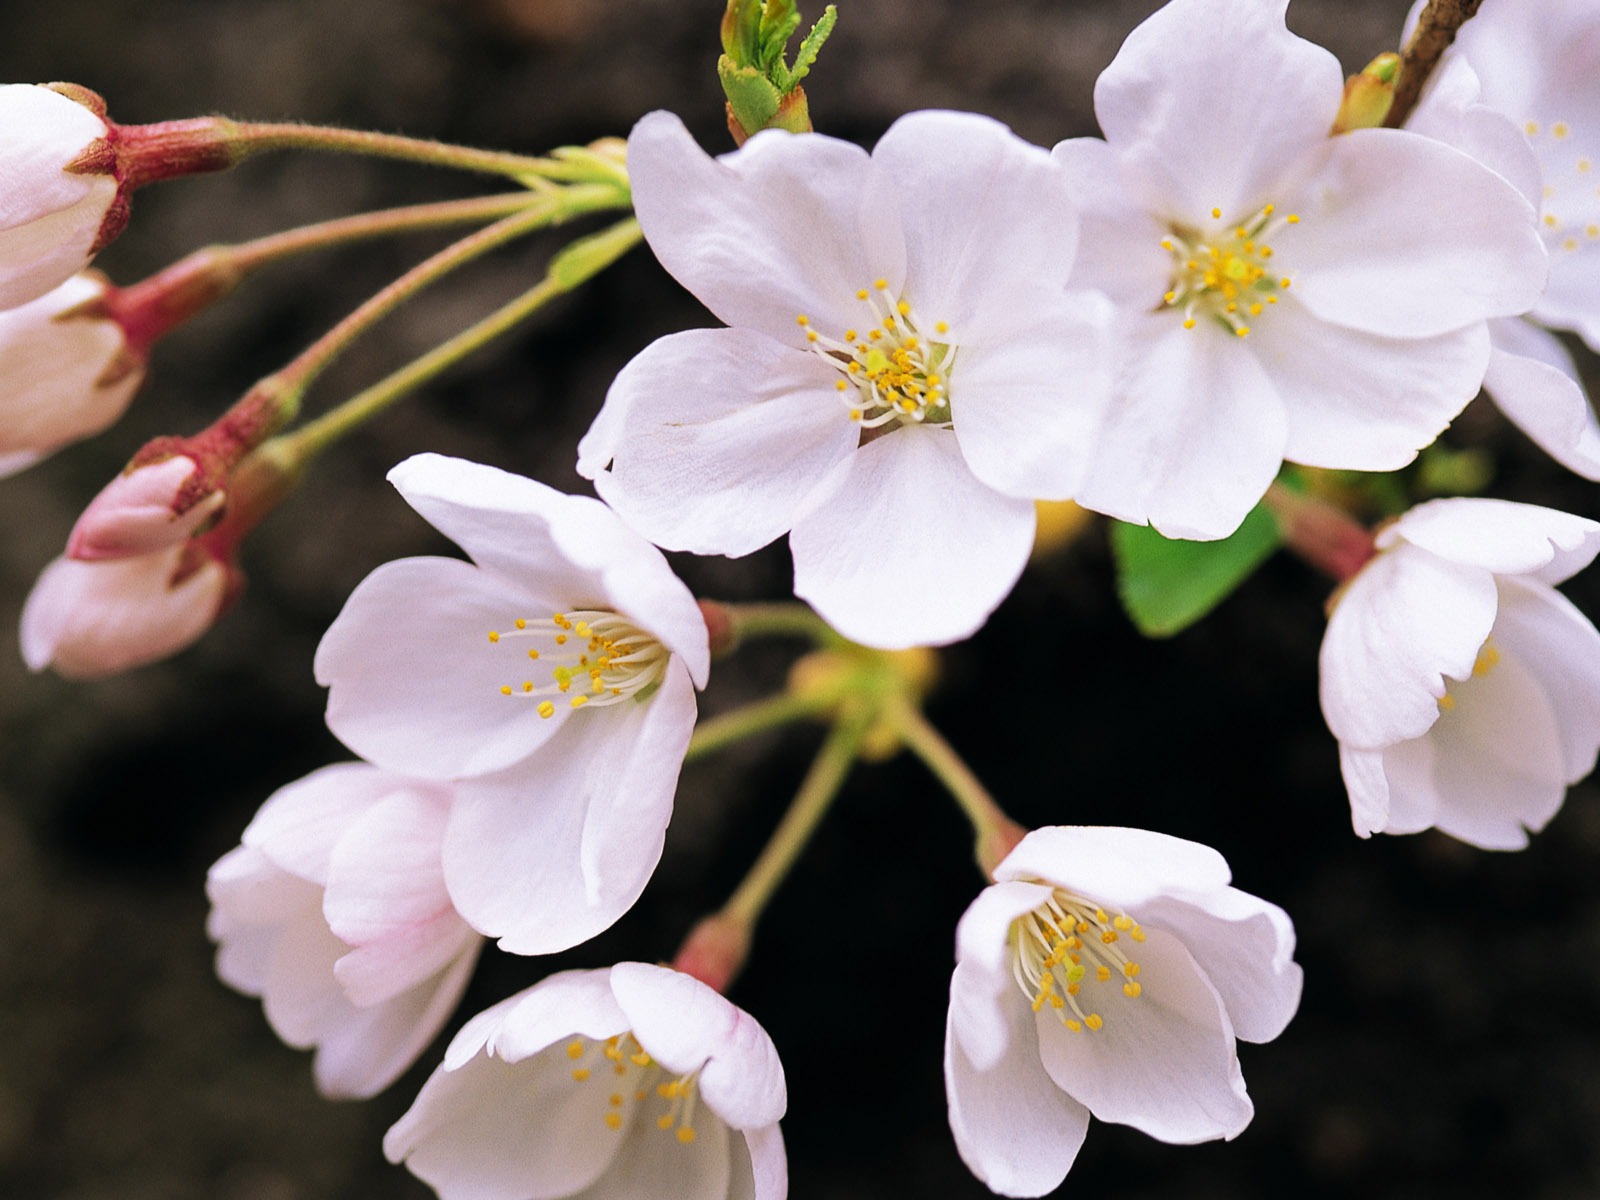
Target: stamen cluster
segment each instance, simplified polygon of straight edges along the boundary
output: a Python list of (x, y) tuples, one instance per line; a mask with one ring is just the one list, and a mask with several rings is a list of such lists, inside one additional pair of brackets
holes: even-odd
[[(1195, 328), (1198, 314), (1211, 318), (1237, 337), (1245, 337), (1252, 331), (1249, 321), (1263, 314), (1265, 306), (1278, 304), (1277, 291), (1290, 287), (1291, 279), (1272, 268), (1273, 249), (1264, 239), (1286, 226), (1300, 223), (1296, 213), (1274, 222), (1275, 205), (1269, 204), (1227, 232), (1205, 232), (1176, 226), (1159, 244), (1174, 258), (1173, 283), (1162, 299), (1165, 306), (1183, 309), (1185, 329)], [(1212, 220), (1221, 221), (1222, 209), (1211, 209)]]
[(1105, 984), (1119, 979), (1123, 995), (1132, 1000), (1141, 996), (1140, 967), (1118, 944), (1124, 935), (1137, 944), (1147, 940), (1142, 928), (1126, 914), (1111, 916), (1096, 903), (1058, 888), (1044, 904), (1016, 920), (1011, 927), (1014, 978), (1036, 1014), (1048, 1004), (1070, 1032), (1097, 1031), (1103, 1027), (1104, 1017), (1092, 1006), (1086, 1013), (1079, 995), (1085, 980)]
[[(558, 612), (542, 622), (518, 617), (510, 631), (491, 630), (487, 636), (492, 645), (514, 638), (539, 639), (546, 645), (528, 647), (527, 657), (549, 669), (550, 683), (540, 686), (530, 679), (516, 685), (501, 685), (501, 695), (539, 698), (537, 712), (547, 720), (557, 711), (553, 696), (567, 697), (570, 708), (617, 703), (626, 698), (643, 698), (661, 681), (671, 654), (659, 641), (614, 612), (595, 610), (567, 614)], [(580, 685), (574, 694), (574, 680)]]
[[(841, 341), (817, 332), (806, 315), (796, 316), (810, 346), (843, 375), (834, 385), (847, 407), (850, 419), (868, 430), (894, 422), (947, 426), (951, 421), (948, 380), (956, 355), (956, 345), (926, 338), (908, 300), (892, 298), (887, 280), (879, 278), (870, 289), (860, 288), (855, 297), (870, 309), (870, 325), (845, 330)], [(940, 320), (931, 327), (937, 338), (948, 335), (948, 325)]]
[(696, 1105), (697, 1071), (666, 1081), (660, 1081), (663, 1070), (630, 1032), (598, 1042), (575, 1039), (567, 1045), (566, 1053), (575, 1064), (570, 1073), (573, 1080), (581, 1083), (590, 1081), (597, 1071), (608, 1071), (615, 1078), (617, 1090), (611, 1093), (603, 1120), (610, 1130), (622, 1130), (629, 1095), (635, 1104), (645, 1104), (652, 1094), (667, 1102), (667, 1110), (654, 1121), (661, 1131), (675, 1131), (676, 1140), (683, 1145), (693, 1144), (697, 1135), (692, 1122)]

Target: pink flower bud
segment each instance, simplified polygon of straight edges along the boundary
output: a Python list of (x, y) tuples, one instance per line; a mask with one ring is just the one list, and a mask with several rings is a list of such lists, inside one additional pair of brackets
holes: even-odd
[(21, 619), (20, 640), (24, 661), (35, 673), (49, 667), (64, 677), (82, 679), (105, 677), (167, 657), (189, 646), (211, 626), (238, 590), (236, 567), (212, 556), (195, 541), (145, 555), (107, 562), (84, 562), (61, 557), (45, 568), (27, 601)]
[(114, 423), (126, 409), (144, 378), (144, 354), (128, 345), (121, 323), (95, 310), (107, 291), (106, 281), (91, 273), (78, 275), (42, 297), (8, 311), (0, 311), (0, 477), (13, 474), (68, 443), (97, 433)]
[(114, 235), (120, 218), (118, 181), (114, 174), (114, 156), (105, 153), (111, 126), (93, 106), (43, 85), (0, 85), (0, 309), (13, 308), (45, 295), (85, 267), (94, 252)]
[(67, 547), (68, 558), (89, 561), (123, 558), (147, 554), (185, 541), (216, 515), (227, 499), (222, 487), (211, 487), (197, 478), (202, 468), (192, 457), (178, 455), (145, 465), (134, 466), (113, 479), (90, 503), (73, 528)]

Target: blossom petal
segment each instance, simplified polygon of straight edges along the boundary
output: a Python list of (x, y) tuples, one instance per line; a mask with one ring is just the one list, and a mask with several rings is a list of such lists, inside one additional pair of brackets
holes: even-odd
[(732, 1160), (729, 1200), (782, 1200), (788, 1193), (787, 1161), (781, 1129), (777, 1124), (749, 1130), (729, 1140)]
[(1189, 220), (1219, 206), (1229, 221), (1239, 220), (1265, 203), (1296, 160), (1326, 138), (1339, 106), (1343, 80), (1338, 61), (1327, 51), (1288, 32), (1283, 19), (1288, 0), (1173, 0), (1136, 28), (1095, 84), (1095, 113), (1130, 182), (1152, 210)]
[(685, 1145), (671, 1132), (649, 1128), (650, 1122), (636, 1119), (617, 1151), (609, 1170), (589, 1188), (573, 1195), (572, 1200), (662, 1200), (665, 1196), (680, 1200), (726, 1200), (730, 1191), (732, 1160), (729, 1139), (738, 1136), (716, 1117), (695, 1123), (695, 1140)]
[(1588, 618), (1567, 599), (1551, 589), (1512, 579), (1499, 580), (1500, 602), (1494, 633), (1496, 641), (1532, 671), (1554, 714), (1562, 747), (1562, 774), (1566, 782), (1574, 783), (1593, 771), (1600, 740), (1600, 635)]
[(757, 330), (801, 349), (806, 345), (795, 316), (804, 314), (842, 330), (855, 320), (855, 292), (882, 277), (898, 295), (905, 276), (904, 248), (892, 192), (876, 185), (868, 154), (850, 143), (817, 134), (758, 133), (740, 149), (713, 161), (696, 143), (675, 115), (656, 111), (638, 121), (628, 141), (628, 165), (635, 209), (648, 243), (665, 268), (727, 325)]
[(607, 969), (561, 971), (486, 1011), (465, 1025), (447, 1051), (445, 1069), (455, 1069), (482, 1049), (497, 1057), (516, 1064), (574, 1036), (601, 1042), (626, 1032), (630, 1024), (613, 997)]
[(1471, 497), (1436, 500), (1413, 507), (1379, 537), (1380, 548), (1401, 539), (1452, 562), (1480, 567), (1501, 575), (1528, 575), (1548, 584), (1558, 584), (1585, 567), (1600, 553), (1600, 523), (1554, 509), (1496, 499)]
[(812, 493), (796, 518), (790, 541), (795, 563), (795, 592), (847, 638), (883, 649), (945, 644), (971, 635), (1006, 596), (1026, 564), (1035, 531), (1033, 502), (1003, 496), (978, 480), (964, 461), (955, 435), (940, 429), (902, 428), (881, 437), (858, 450)]
[(1548, 260), (1528, 202), (1505, 179), (1453, 148), (1404, 130), (1360, 129), (1327, 141), (1321, 166), (1294, 200), (1302, 220), (1292, 241), (1285, 239), (1280, 254), (1298, 299), (1314, 314), (1333, 323), (1389, 337), (1422, 337), (1438, 335), (1485, 318), (1523, 313), (1539, 299), (1548, 273)]
[(1600, 482), (1600, 422), (1579, 380), (1570, 356), (1556, 338), (1526, 321), (1513, 319), (1490, 322), (1494, 348), (1483, 385), (1503, 414), (1552, 458), (1587, 479)]
[(1072, 1033), (1048, 1005), (1035, 1018), (1043, 1067), (1056, 1084), (1101, 1119), (1130, 1125), (1164, 1141), (1182, 1144), (1237, 1136), (1254, 1115), (1236, 1056), (1233, 1030), (1218, 994), (1180, 942), (1160, 929), (1149, 928), (1139, 954), (1141, 995), (1133, 1000), (1114, 992), (1103, 1012), (1103, 1028)]
[(1291, 293), (1257, 324), (1251, 338), (1265, 374), (1287, 402), (1288, 435), (1283, 457), (1305, 465), (1367, 471), (1391, 471), (1410, 463), (1422, 447), (1428, 446), (1478, 392), (1490, 355), (1488, 334), (1482, 322), (1430, 338), (1395, 339), (1330, 324), (1310, 314)]
[(1226, 860), (1209, 846), (1164, 834), (1136, 828), (1088, 826), (1050, 826), (1031, 831), (994, 870), (996, 880), (1026, 879), (1045, 882), (1090, 898), (1109, 908), (1132, 909), (1165, 892), (1206, 893), (1228, 887), (1231, 878)]
[[(1358, 836), (1365, 838), (1377, 833), (1389, 831), (1392, 799), (1385, 766), (1385, 758), (1389, 750), (1360, 750), (1341, 742), (1339, 749), (1341, 772), (1351, 803), (1353, 828)], [(1431, 822), (1431, 812), (1418, 828), (1426, 828)], [(1419, 830), (1397, 830), (1395, 832), (1415, 832)]]
[(1359, 748), (1377, 748), (1422, 735), (1439, 719), (1438, 701), (1446, 691), (1445, 678), (1465, 679), (1493, 625), (1497, 600), (1490, 572), (1403, 546), (1378, 555), (1352, 581), (1330, 618), (1320, 653), (1321, 705), (1327, 723), (1340, 742)]
[(1011, 1003), (996, 1007), (1008, 1028), (1009, 1054), (985, 1068), (974, 1063), (965, 1052), (966, 1039), (959, 1035), (959, 1014), (953, 1004), (947, 1021), (944, 1066), (950, 1126), (958, 1151), (966, 1165), (990, 1190), (1005, 1196), (1042, 1196), (1061, 1183), (1083, 1143), (1089, 1123), (1089, 1111), (1055, 1085), (1041, 1066), (1030, 1008), (1014, 995)]
[(1281, 466), (1287, 428), (1284, 402), (1244, 339), (1228, 338), (1209, 326), (1185, 331), (1174, 313), (1159, 313), (1130, 320), (1126, 331), (1124, 379), (1105, 422), (1088, 483), (1076, 499), (1085, 506), (1132, 523), (1152, 525), (1168, 537), (1215, 539), (1231, 534), (1265, 492)]
[(794, 350), (762, 334), (736, 329), (690, 331), (658, 339), (626, 365), (613, 383), (601, 413), (579, 447), (579, 472), (595, 481), (597, 492), (646, 538), (671, 550), (744, 556), (787, 532), (802, 501), (855, 448), (860, 435), (834, 385), (845, 377), (812, 353)]
[(1012, 950), (1008, 932), (1013, 921), (1043, 904), (1052, 895), (1051, 887), (1031, 883), (1005, 882), (984, 889), (968, 908), (957, 928), (957, 966), (951, 982), (951, 1025), (954, 1035), (961, 1039), (964, 1059), (977, 1069), (988, 1071), (1010, 1051), (1011, 1030), (1004, 1003), (1005, 997), (1017, 987), (1012, 972)]
[(1169, 232), (1168, 226), (1142, 208), (1122, 184), (1114, 150), (1099, 138), (1078, 138), (1059, 142), (1051, 152), (1066, 178), (1080, 212), (1080, 240), (1069, 283), (1073, 287), (1102, 291), (1121, 307), (1137, 311), (1150, 308), (1170, 286), (1174, 260), (1160, 243)]
[(244, 845), (255, 847), (279, 868), (318, 885), (327, 885), (329, 865), (334, 848), (354, 821), (406, 782), (369, 764), (349, 762), (329, 765), (277, 790), (269, 797), (247, 827), (241, 839)]

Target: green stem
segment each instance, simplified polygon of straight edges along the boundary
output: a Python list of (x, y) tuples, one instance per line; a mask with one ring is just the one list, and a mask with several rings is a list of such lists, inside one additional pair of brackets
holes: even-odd
[(738, 708), (701, 722), (695, 728), (686, 753), (685, 762), (694, 760), (761, 733), (823, 712), (837, 703), (837, 698), (828, 695), (783, 693)]
[(747, 636), (796, 636), (807, 637), (820, 644), (831, 644), (842, 640), (831, 628), (806, 605), (795, 602), (778, 602), (774, 603), (728, 604), (723, 606), (732, 618), (735, 639)]
[(874, 715), (870, 708), (858, 707), (842, 716), (832, 728), (785, 815), (758, 858), (718, 916), (753, 927), (778, 886), (787, 875), (836, 796), (858, 753)]
[(429, 140), (375, 132), (289, 123), (228, 123), (228, 141), (243, 154), (286, 149), (297, 149), (365, 155), (463, 170), (522, 178), (544, 176), (552, 160), (533, 156), (461, 146)]
[(642, 238), (636, 221), (630, 217), (601, 232), (573, 243), (553, 260), (544, 279), (528, 291), (419, 358), (282, 439), (295, 456), (309, 458), (472, 353), (512, 329), (553, 298), (575, 288), (621, 256)]

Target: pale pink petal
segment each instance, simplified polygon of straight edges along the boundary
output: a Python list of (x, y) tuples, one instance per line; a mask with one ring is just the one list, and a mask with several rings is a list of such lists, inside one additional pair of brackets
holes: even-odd
[(653, 1128), (648, 1120), (635, 1119), (605, 1175), (588, 1188), (573, 1195), (572, 1200), (717, 1200), (726, 1200), (730, 1191), (732, 1162), (729, 1137), (739, 1138), (712, 1115), (695, 1121), (696, 1138), (689, 1144), (680, 1143), (673, 1132)]
[[(1016, 851), (996, 868), (997, 883), (982, 890), (965, 911), (956, 929), (957, 959), (986, 976), (1010, 981), (1010, 951), (1007, 944), (1008, 931), (1013, 921), (1043, 904), (1051, 896), (1052, 888), (1026, 879), (1039, 876), (1029, 868), (1039, 863), (1053, 861), (1054, 841), (1043, 836), (1047, 831), (1036, 830), (1023, 840), (1035, 839), (1035, 845), (1024, 854), (1022, 870), (1013, 870), (1010, 865)], [(1028, 858), (1036, 846), (1040, 850), (1036, 857)], [(1049, 844), (1040, 847), (1041, 840)]]
[(1380, 536), (1380, 547), (1401, 539), (1450, 561), (1480, 567), (1499, 574), (1529, 575), (1550, 585), (1561, 582), (1588, 565), (1600, 551), (1600, 523), (1554, 509), (1490, 498), (1469, 497), (1434, 500), (1412, 508)]
[(599, 419), (580, 445), (579, 472), (594, 480), (597, 492), (643, 535), (663, 547), (705, 554), (745, 555), (787, 533), (803, 500), (856, 445), (861, 434), (835, 386), (845, 376), (813, 353), (792, 349), (766, 336), (744, 330), (695, 330), (659, 339), (626, 365), (613, 383)]
[(730, 1138), (730, 1151), (732, 1159), (729, 1200), (781, 1200), (788, 1195), (787, 1159), (780, 1126), (772, 1125), (745, 1131), (741, 1135)]
[(944, 1067), (950, 1127), (959, 1153), (972, 1173), (995, 1193), (1007, 1196), (1042, 1196), (1060, 1184), (1079, 1152), (1089, 1125), (1089, 1111), (1053, 1083), (1041, 1065), (1031, 1009), (1018, 993), (997, 1010), (997, 1018), (1007, 1026), (1010, 1052), (987, 1068), (974, 1063), (966, 1053), (967, 1039), (960, 1035), (958, 1010), (952, 1004), (946, 1030)]
[(790, 540), (795, 563), (795, 592), (847, 638), (884, 649), (945, 644), (972, 635), (1008, 593), (1026, 564), (1035, 531), (1033, 502), (1006, 497), (980, 482), (966, 465), (954, 434), (941, 429), (901, 428), (864, 445), (813, 492), (797, 516)]
[(867, 153), (849, 143), (817, 134), (795, 135), (774, 131), (758, 134), (739, 150), (714, 160), (701, 150), (676, 116), (658, 111), (639, 120), (629, 138), (628, 163), (635, 209), (649, 245), (665, 268), (726, 324), (757, 330), (802, 349), (806, 343), (795, 319), (799, 314), (843, 328), (854, 319), (854, 293), (882, 277), (898, 295), (904, 278), (904, 247), (891, 191), (875, 184)]
[(1045, 882), (1095, 900), (1107, 907), (1132, 909), (1165, 892), (1205, 893), (1229, 886), (1230, 871), (1223, 857), (1209, 846), (1160, 833), (1134, 828), (1087, 826), (1050, 826), (1031, 831), (994, 870), (997, 881), (1020, 879)]
[(1288, 32), (1283, 16), (1288, 0), (1173, 0), (1133, 31), (1095, 85), (1095, 106), (1100, 125), (1124, 169), (1125, 177), (1154, 211), (1191, 220), (1219, 206), (1229, 221), (1240, 220), (1267, 202), (1295, 161), (1327, 136), (1339, 106), (1343, 80), (1338, 62), (1329, 52)]
[[(1353, 829), (1363, 839), (1375, 833), (1390, 831), (1392, 798), (1385, 767), (1386, 750), (1359, 750), (1342, 743), (1339, 748), (1341, 772), (1351, 803)], [(1428, 815), (1416, 829), (1398, 829), (1394, 832), (1415, 832), (1431, 823), (1431, 808)]]
[(1479, 77), (1463, 55), (1447, 52), (1426, 86), (1423, 97), (1405, 123), (1407, 130), (1450, 144), (1502, 176), (1536, 209), (1541, 204), (1541, 174), (1538, 162), (1516, 122), (1504, 113), (1478, 103), (1481, 88)]
[(1095, 984), (1086, 983), (1078, 1003), (1099, 1004), (1104, 1024), (1099, 1031), (1070, 1032), (1053, 1008), (1046, 1006), (1035, 1017), (1043, 1067), (1055, 1083), (1100, 1119), (1130, 1125), (1164, 1141), (1182, 1144), (1237, 1136), (1254, 1115), (1234, 1049), (1234, 1033), (1218, 994), (1180, 942), (1160, 929), (1146, 928), (1147, 940), (1139, 949), (1141, 996), (1132, 1000), (1109, 984), (1104, 1001), (1094, 994)]
[(1080, 212), (1081, 235), (1070, 281), (1071, 286), (1102, 291), (1121, 307), (1139, 310), (1151, 308), (1170, 286), (1173, 269), (1172, 255), (1159, 244), (1169, 232), (1167, 225), (1142, 208), (1121, 182), (1114, 151), (1107, 143), (1095, 138), (1076, 138), (1057, 143), (1051, 155), (1062, 169)]
[(92, 499), (70, 533), (67, 549), (68, 556), (82, 560), (115, 559), (154, 552), (184, 541), (213, 519), (226, 502), (226, 492), (219, 486), (180, 512), (176, 510), (183, 487), (201, 469), (194, 457), (178, 455), (119, 474)]
[(950, 1003), (952, 1035), (960, 1039), (965, 1060), (978, 1069), (988, 1071), (1008, 1053), (1011, 1045), (1011, 1032), (1006, 1013), (1006, 997), (1018, 987), (1012, 974), (1013, 950), (1009, 938), (1011, 923), (1049, 900), (1052, 888), (1024, 882), (1003, 882), (984, 889), (965, 912), (957, 929), (957, 966), (952, 978)]
[(356, 945), (385, 940), (451, 910), (440, 863), (442, 842), (450, 808), (449, 790), (442, 787), (397, 780), (388, 796), (353, 818), (332, 851), (325, 883), (327, 890), (323, 908), (331, 929), (345, 942)]
[(1503, 414), (1556, 461), (1590, 480), (1600, 481), (1600, 423), (1564, 347), (1556, 338), (1526, 321), (1512, 319), (1490, 322), (1494, 348), (1483, 385)]
[(280, 869), (325, 887), (334, 847), (360, 815), (370, 810), (408, 781), (365, 763), (348, 762), (323, 767), (271, 794), (242, 834), (242, 844), (255, 848)]
[(1530, 670), (1550, 703), (1562, 745), (1563, 779), (1574, 784), (1593, 770), (1600, 741), (1600, 635), (1588, 618), (1566, 598), (1548, 588), (1512, 579), (1499, 580), (1500, 604), (1494, 631), (1495, 641)]

